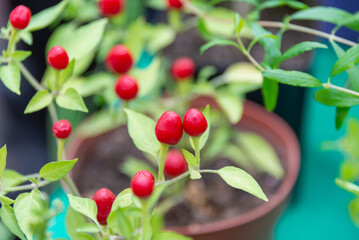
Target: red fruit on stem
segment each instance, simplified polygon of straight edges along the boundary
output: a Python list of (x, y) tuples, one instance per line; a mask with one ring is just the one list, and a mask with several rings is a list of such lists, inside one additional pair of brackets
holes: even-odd
[(50, 66), (55, 69), (60, 70), (66, 69), (69, 63), (69, 58), (67, 53), (65, 49), (60, 46), (55, 46), (51, 48), (47, 55), (47, 61)]
[(96, 203), (98, 212), (97, 213), (97, 218), (98, 222), (102, 225), (106, 225), (107, 223), (107, 218), (111, 211), (112, 206), (114, 201), (115, 201), (116, 197), (111, 191), (105, 188), (101, 188), (94, 194), (93, 199)]
[(178, 9), (178, 10), (182, 9), (183, 5), (182, 0), (167, 0), (168, 6), (170, 8), (174, 9)]
[(155, 129), (155, 133), (157, 138), (159, 142), (170, 145), (175, 145), (181, 140), (183, 133), (183, 128), (182, 121), (180, 117), (177, 113), (171, 111), (167, 111), (161, 116), (157, 122)]
[(134, 195), (141, 198), (145, 198), (149, 197), (152, 193), (154, 189), (155, 180), (153, 174), (145, 170), (140, 170), (142, 171), (137, 172), (132, 179), (131, 184), (131, 188), (133, 192)]
[(101, 0), (98, 2), (98, 6), (101, 13), (105, 16), (113, 16), (118, 14), (123, 10), (124, 6), (124, 1), (122, 0)]
[(30, 9), (23, 5), (18, 5), (10, 14), (10, 15), (9, 19), (12, 26), (17, 29), (24, 29), (29, 25), (31, 18), (32, 14)]
[(115, 84), (115, 91), (119, 98), (120, 98), (127, 101), (134, 99), (137, 95), (139, 87), (138, 86), (136, 79), (128, 75), (124, 75), (120, 77), (119, 77)]
[(72, 130), (71, 123), (67, 120), (65, 118), (54, 123), (53, 126), (52, 130), (55, 137), (60, 139), (64, 139), (68, 138), (71, 133)]
[(196, 109), (192, 108), (193, 109), (188, 110), (185, 115), (183, 119), (183, 127), (185, 132), (189, 135), (195, 137), (202, 135), (206, 130), (208, 126), (207, 121), (203, 113)]
[(188, 169), (188, 165), (184, 156), (181, 151), (174, 149), (170, 149), (172, 150), (169, 150), (166, 156), (164, 168), (164, 171), (166, 175), (172, 177), (176, 177), (184, 173)]
[(172, 76), (176, 81), (180, 81), (192, 78), (195, 72), (195, 64), (193, 60), (189, 58), (185, 57), (184, 58), (180, 58), (174, 61), (172, 64), (170, 71)]
[(122, 74), (128, 72), (131, 68), (133, 64), (133, 60), (130, 51), (123, 45), (115, 45), (109, 52), (106, 58), (105, 63), (108, 68), (113, 72)]

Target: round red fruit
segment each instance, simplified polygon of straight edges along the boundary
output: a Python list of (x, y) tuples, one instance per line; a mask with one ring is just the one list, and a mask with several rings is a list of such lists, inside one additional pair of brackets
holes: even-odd
[(133, 192), (134, 195), (141, 198), (145, 198), (149, 197), (152, 193), (154, 189), (155, 180), (153, 174), (148, 171), (144, 170), (140, 170), (142, 171), (137, 172), (132, 179), (131, 184), (131, 188)]
[(178, 10), (182, 9), (183, 5), (182, 0), (167, 0), (168, 2), (168, 7), (174, 9), (178, 9)]
[(203, 113), (198, 110), (194, 108), (193, 108), (189, 110), (188, 110), (185, 115), (183, 119), (183, 127), (185, 132), (189, 135), (195, 137), (202, 135), (206, 130), (208, 126), (207, 121)]
[(182, 121), (180, 117), (177, 113), (171, 111), (167, 111), (161, 116), (157, 122), (155, 129), (155, 134), (159, 142), (170, 145), (175, 145), (181, 140), (183, 133), (183, 128)]
[(10, 15), (9, 19), (12, 26), (17, 29), (24, 29), (29, 25), (31, 18), (32, 14), (30, 9), (23, 5), (18, 5), (10, 14)]
[(47, 59), (48, 63), (51, 67), (55, 69), (60, 70), (66, 69), (69, 63), (69, 58), (67, 53), (65, 49), (60, 46), (55, 46), (51, 48), (47, 55)]
[(184, 58), (180, 58), (174, 61), (172, 64), (170, 71), (172, 76), (176, 81), (180, 81), (190, 79), (192, 78), (195, 72), (195, 64), (193, 60), (189, 58), (185, 57)]
[(136, 79), (128, 75), (124, 75), (120, 77), (119, 77), (115, 84), (115, 91), (119, 98), (120, 98), (127, 101), (134, 99), (137, 95), (139, 87), (138, 86)]
[(166, 175), (172, 177), (177, 177), (187, 171), (188, 165), (184, 156), (180, 151), (173, 149), (171, 150), (169, 150), (166, 156), (164, 168), (164, 171)]
[(62, 120), (60, 120), (54, 123), (53, 126), (52, 130), (55, 137), (60, 139), (64, 139), (68, 138), (71, 133), (72, 129), (71, 124), (68, 120), (64, 119)]
[(111, 49), (108, 54), (105, 61), (107, 67), (112, 71), (116, 73), (122, 74), (128, 72), (131, 68), (133, 64), (133, 60), (130, 51), (123, 45), (117, 45)]
[(105, 188), (101, 188), (94, 194), (93, 199), (96, 203), (97, 207), (97, 218), (98, 222), (102, 225), (106, 225), (108, 216), (110, 214), (113, 203), (115, 201), (116, 197), (111, 191)]
[(124, 6), (124, 1), (122, 0), (101, 0), (98, 2), (98, 6), (101, 13), (105, 16), (113, 16), (118, 14), (123, 10)]

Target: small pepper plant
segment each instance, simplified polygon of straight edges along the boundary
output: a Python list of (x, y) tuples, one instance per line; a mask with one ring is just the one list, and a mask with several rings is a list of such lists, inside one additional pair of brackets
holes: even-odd
[[(273, 0), (261, 2), (256, 0), (242, 0), (253, 8), (247, 16), (242, 16), (229, 9), (216, 6), (223, 1), (185, 0), (147, 1), (150, 7), (168, 10), (170, 24), (148, 24), (143, 17), (128, 25), (129, 13), (123, 0), (77, 1), (64, 0), (58, 4), (33, 16), (28, 8), (22, 5), (15, 8), (10, 14), (8, 26), (1, 29), (0, 38), (8, 41), (8, 48), (2, 52), (0, 59), (0, 79), (8, 89), (19, 95), (21, 74), (37, 91), (25, 110), (26, 114), (47, 108), (53, 123), (53, 133), (57, 141), (57, 160), (46, 164), (37, 174), (23, 175), (6, 168), (7, 146), (2, 147), (0, 151), (1, 202), (0, 217), (9, 230), (21, 239), (51, 239), (51, 233), (46, 231), (49, 221), (63, 209), (61, 202), (55, 201), (50, 205), (47, 194), (39, 189), (61, 180), (68, 189), (69, 208), (66, 220), (67, 231), (72, 239), (188, 239), (173, 232), (164, 231), (153, 211), (166, 188), (185, 178), (198, 179), (204, 174), (217, 174), (232, 187), (243, 190), (263, 200), (268, 200), (256, 181), (242, 169), (228, 166), (217, 170), (201, 168), (201, 151), (206, 146), (210, 131), (209, 105), (202, 114), (198, 109), (185, 109), (183, 118), (173, 110), (162, 113), (157, 122), (144, 114), (151, 103), (146, 105), (142, 97), (154, 92), (162, 97), (154, 86), (163, 86), (156, 81), (161, 69), (161, 57), (156, 58), (145, 71), (137, 66), (143, 54), (143, 42), (147, 43), (145, 51), (160, 55), (160, 50), (169, 45), (174, 39), (176, 32), (184, 31), (194, 24), (184, 24), (181, 18), (185, 14), (190, 14), (192, 23), (194, 19), (200, 33), (209, 42), (201, 48), (201, 53), (216, 45), (229, 45), (235, 47), (248, 58), (252, 65), (251, 70), (262, 73), (260, 81), (265, 104), (269, 111), (275, 108), (278, 92), (278, 83), (304, 87), (321, 87), (314, 97), (322, 103), (337, 107), (336, 123), (338, 128), (342, 125), (350, 107), (359, 104), (358, 74), (359, 50), (358, 44), (336, 36), (336, 31), (343, 26), (359, 31), (357, 16), (335, 8), (311, 7), (295, 0), (281, 1)], [(100, 93), (100, 104), (108, 106), (103, 117), (108, 125), (117, 125), (123, 121), (122, 112), (126, 113), (129, 134), (137, 148), (156, 159), (158, 169), (157, 180), (149, 171), (141, 170), (133, 176), (130, 187), (116, 196), (107, 189), (99, 189), (91, 199), (81, 197), (69, 173), (78, 160), (67, 160), (64, 151), (65, 142), (73, 130), (70, 122), (65, 119), (59, 119), (57, 107), (75, 111), (88, 112), (83, 98)], [(289, 29), (328, 38), (339, 58), (331, 71), (327, 82), (323, 83), (307, 73), (281, 70), (280, 63), (307, 51), (328, 46), (315, 42), (303, 42), (282, 53), (281, 44), (282, 35)], [(41, 82), (36, 79), (22, 62), (30, 56), (32, 52), (17, 50), (16, 45), (20, 40), (32, 45), (32, 32), (51, 26), (58, 26), (49, 40), (46, 49), (48, 66)], [(195, 87), (185, 80), (194, 76), (193, 62), (186, 58), (177, 60), (172, 66), (170, 72), (178, 84), (175, 90), (179, 96)], [(236, 100), (243, 99), (243, 93), (253, 89), (253, 84), (258, 85), (257, 78), (245, 86), (240, 84), (242, 70), (246, 69), (242, 64), (230, 70), (230, 74), (237, 76), (235, 83), (240, 85), (240, 90), (226, 78), (215, 78), (211, 80), (218, 86), (227, 87), (223, 95), (235, 92)], [(300, 11), (284, 18), (282, 22), (260, 21), (260, 14), (264, 9), (287, 6)], [(336, 25), (331, 34), (292, 24), (290, 20), (316, 20), (330, 22)], [(183, 136), (183, 130), (189, 138), (194, 154), (187, 148), (182, 149), (183, 158), (178, 158), (175, 163), (165, 160), (179, 153), (167, 152), (170, 146), (176, 145)], [(211, 75), (207, 67), (203, 83), (199, 75), (197, 88), (211, 96), (218, 94), (207, 81)], [(331, 78), (345, 71), (349, 74), (348, 84), (344, 87), (331, 84)], [(265, 56), (262, 62), (258, 62), (251, 54), (251, 49), (258, 42), (264, 47)], [(95, 58), (99, 66), (105, 65), (110, 72), (97, 71), (93, 74), (86, 72)], [(27, 190), (15, 199), (8, 198), (7, 193)], [(263, 28), (273, 27), (281, 29), (275, 35)], [(242, 42), (243, 37), (250, 37), (253, 41), (246, 47)], [(222, 105), (239, 106), (222, 97)], [(345, 52), (336, 42), (353, 46)], [(162, 106), (157, 105), (160, 101), (156, 100), (152, 106), (166, 108), (166, 102)], [(235, 118), (226, 107), (227, 114), (238, 121), (238, 113)], [(175, 178), (167, 179), (165, 173)], [(66, 23), (57, 25), (62, 20)]]

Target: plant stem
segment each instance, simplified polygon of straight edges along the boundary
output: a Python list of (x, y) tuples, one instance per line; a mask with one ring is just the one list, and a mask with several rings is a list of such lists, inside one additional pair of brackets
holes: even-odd
[(55, 70), (54, 72), (55, 76), (55, 90), (58, 91), (60, 90), (60, 72), (59, 70)]
[(65, 144), (65, 140), (63, 139), (59, 139), (58, 142), (57, 160), (59, 162), (63, 160), (64, 160), (63, 157), (64, 148)]
[(348, 93), (355, 96), (359, 97), (359, 92), (358, 92), (348, 89), (334, 85), (333, 85), (330, 83), (323, 83), (323, 87), (325, 88), (329, 88), (334, 89), (339, 91)]
[(177, 182), (181, 180), (190, 175), (190, 172), (188, 171), (179, 176), (170, 180), (160, 183), (156, 183), (156, 186), (163, 184), (167, 184), (169, 185)]
[(205, 169), (203, 170), (199, 170), (200, 173), (213, 173), (217, 174), (219, 172), (217, 170)]
[(8, 189), (4, 189), (4, 192), (14, 192), (18, 191), (31, 190), (37, 188), (43, 187), (47, 185), (52, 182), (50, 182), (45, 180), (43, 181), (42, 181), (37, 184), (35, 184), (33, 183), (19, 186), (7, 188)]
[(15, 42), (15, 38), (18, 32), (18, 30), (14, 28), (12, 28), (9, 42), (8, 43), (7, 54), (8, 56), (6, 57), (10, 57), (13, 49), (13, 46)]
[(199, 170), (200, 166), (200, 152), (199, 141), (199, 137), (191, 137), (194, 146), (193, 146), (195, 151), (195, 155), (197, 163), (198, 169), (196, 170)]
[(259, 21), (258, 23), (262, 26), (264, 27), (281, 28), (285, 26), (289, 29), (292, 30), (309, 34), (322, 37), (331, 40), (331, 39), (337, 42), (342, 43), (346, 45), (352, 46), (356, 46), (358, 43), (339, 37), (333, 34), (330, 34), (314, 29), (293, 24), (286, 24), (281, 22), (267, 21)]
[(245, 47), (242, 41), (241, 40), (239, 33), (237, 35), (237, 41), (240, 47), (240, 49), (245, 56), (247, 57), (250, 62), (254, 65), (262, 72), (264, 71), (264, 69), (250, 54)]
[(141, 231), (139, 240), (143, 240), (145, 236), (143, 235), (145, 234), (144, 230), (145, 222), (150, 220), (147, 217), (147, 199), (145, 199), (141, 201), (142, 203), (142, 216), (141, 223), (142, 221), (141, 225), (142, 224), (141, 230), (142, 229)]
[(161, 142), (160, 154), (158, 164), (158, 182), (160, 183), (165, 181), (164, 174), (164, 166), (166, 154), (169, 147), (167, 144), (162, 144)]
[(38, 91), (46, 89), (35, 79), (35, 78), (21, 62), (17, 62), (17, 64), (19, 67), (22, 73), (25, 78), (34, 89)]

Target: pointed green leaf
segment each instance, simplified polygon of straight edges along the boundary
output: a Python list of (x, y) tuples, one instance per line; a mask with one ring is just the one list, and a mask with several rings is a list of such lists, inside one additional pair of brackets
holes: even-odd
[(76, 90), (72, 88), (68, 88), (65, 92), (60, 94), (56, 99), (56, 103), (61, 107), (67, 109), (73, 110), (75, 111), (88, 112), (88, 110), (82, 98)]
[(30, 101), (25, 110), (25, 114), (32, 113), (40, 110), (44, 108), (45, 108), (51, 104), (53, 100), (53, 96), (47, 91), (49, 90), (41, 90), (36, 93)]
[(29, 26), (26, 29), (26, 31), (33, 32), (31, 31), (36, 31), (47, 27), (56, 20), (57, 20), (59, 16), (62, 12), (69, 1), (68, 0), (64, 0), (54, 6), (46, 9), (32, 16)]
[(43, 206), (43, 202), (41, 194), (39, 190), (34, 190), (30, 193), (23, 193), (17, 197), (15, 202), (14, 207), (15, 216), (18, 222), (20, 228), (27, 238), (29, 240), (34, 240), (34, 230), (31, 226), (33, 219), (38, 219), (38, 214), (42, 212)]
[(84, 217), (79, 213), (74, 210), (70, 207), (69, 207), (66, 214), (65, 223), (66, 231), (67, 233), (70, 237), (70, 239), (77, 240), (94, 240), (94, 238), (86, 234), (77, 232), (77, 228), (78, 228), (84, 225), (85, 223)]
[(234, 124), (238, 123), (242, 116), (243, 110), (243, 103), (242, 99), (238, 96), (231, 94), (226, 91), (221, 92), (219, 91), (216, 95), (216, 100), (227, 117), (230, 123)]
[(114, 202), (113, 202), (111, 211), (114, 211), (117, 207), (124, 208), (130, 206), (132, 203), (132, 198), (133, 196), (131, 188), (128, 188), (122, 191), (122, 192), (118, 194)]
[(283, 54), (278, 60), (276, 63), (277, 67), (278, 66), (284, 61), (294, 57), (308, 51), (311, 51), (317, 48), (327, 48), (327, 46), (323, 44), (316, 42), (305, 41), (295, 45), (287, 50), (287, 51), (283, 53)]
[(357, 227), (359, 227), (359, 198), (357, 198), (355, 199), (351, 201), (350, 200), (349, 207), (349, 213), (352, 220)]
[(100, 230), (98, 226), (94, 224), (90, 223), (86, 223), (82, 225), (76, 229), (78, 231), (76, 232), (82, 233), (80, 232), (85, 233), (96, 233), (100, 232)]
[(182, 149), (182, 152), (188, 164), (191, 179), (199, 179), (201, 178), (201, 174), (198, 172), (197, 167), (198, 169), (198, 164), (196, 159), (194, 155), (186, 150), (184, 149)]
[(319, 102), (323, 104), (331, 106), (344, 107), (350, 107), (355, 105), (359, 105), (359, 96), (352, 95), (352, 94), (341, 91), (340, 91), (333, 89), (325, 89), (325, 88), (319, 90), (315, 92), (315, 99)]
[(0, 150), (0, 177), (1, 177), (5, 170), (6, 166), (7, 150), (7, 148), (5, 144)]
[(23, 61), (29, 57), (30, 55), (31, 57), (32, 52), (30, 51), (24, 51), (18, 50), (14, 52), (13, 52), (11, 56), (12, 59), (16, 61), (20, 61), (19, 62)]
[(218, 173), (227, 184), (235, 188), (240, 189), (249, 193), (265, 201), (268, 201), (268, 199), (264, 193), (259, 185), (253, 177), (243, 170), (232, 166), (228, 166), (218, 170)]
[[(199, 143), (199, 149), (201, 150), (205, 145), (208, 139), (210, 131), (211, 126), (210, 115), (210, 105), (208, 104), (203, 112), (204, 115), (207, 121), (207, 126), (208, 124), (206, 131), (200, 136)], [(193, 149), (194, 149), (194, 145), (193, 140), (194, 139), (190, 138), (190, 143)]]
[(336, 129), (338, 130), (342, 127), (347, 116), (350, 109), (349, 107), (337, 107), (336, 110), (336, 115), (335, 119)]
[(60, 85), (63, 85), (73, 74), (75, 63), (75, 59), (72, 59), (69, 63), (65, 70), (61, 71), (60, 76)]
[(16, 186), (26, 181), (27, 179), (26, 177), (17, 172), (13, 170), (6, 169), (3, 174), (2, 177), (3, 188), (6, 190), (8, 188)]
[(17, 94), (20, 95), (20, 85), (21, 77), (20, 70), (17, 64), (15, 63), (11, 63), (7, 65), (5, 65), (0, 67), (0, 78), (3, 83), (8, 89)]
[(13, 208), (7, 205), (5, 205), (2, 203), (3, 204), (0, 210), (0, 216), (2, 221), (9, 230), (18, 237), (22, 240), (26, 240), (26, 239), (18, 224), (17, 220), (16, 220)]
[(14, 203), (15, 201), (12, 199), (8, 197), (0, 195), (0, 203), (3, 205), (10, 205)]
[(68, 194), (69, 203), (71, 207), (74, 210), (80, 213), (89, 218), (101, 229), (101, 227), (97, 220), (97, 207), (95, 201), (94, 201), (91, 199), (77, 197), (72, 195)]
[(355, 46), (354, 46), (344, 53), (335, 64), (332, 70), (331, 75), (332, 76), (334, 76), (344, 71), (353, 67), (357, 64), (359, 63), (359, 44)]
[(155, 125), (156, 125), (155, 121), (144, 115), (133, 111), (128, 109), (125, 109), (128, 119), (128, 130), (131, 137), (134, 143), (138, 149), (149, 154), (155, 158), (156, 160), (160, 149), (160, 144), (157, 139), (155, 135)]
[(238, 48), (239, 48), (238, 44), (236, 42), (229, 40), (219, 39), (215, 39), (217, 40), (213, 40), (207, 43), (200, 48), (200, 53), (202, 54), (207, 50), (214, 46), (234, 46)]
[(277, 104), (278, 97), (279, 91), (279, 86), (278, 82), (274, 81), (271, 80), (265, 77), (263, 79), (263, 85), (261, 90), (264, 102), (265, 108), (269, 111), (273, 111), (275, 108)]
[(49, 181), (56, 181), (61, 179), (62, 178), (71, 171), (74, 166), (78, 160), (79, 159), (75, 159), (73, 160), (69, 160), (49, 163), (42, 167), (40, 171), (40, 176), (46, 180)]
[(266, 70), (262, 73), (264, 77), (269, 79), (280, 83), (294, 86), (307, 87), (320, 87), (323, 85), (322, 84), (319, 80), (312, 76), (306, 73), (297, 71), (287, 71), (279, 69), (275, 69), (273, 70)]

